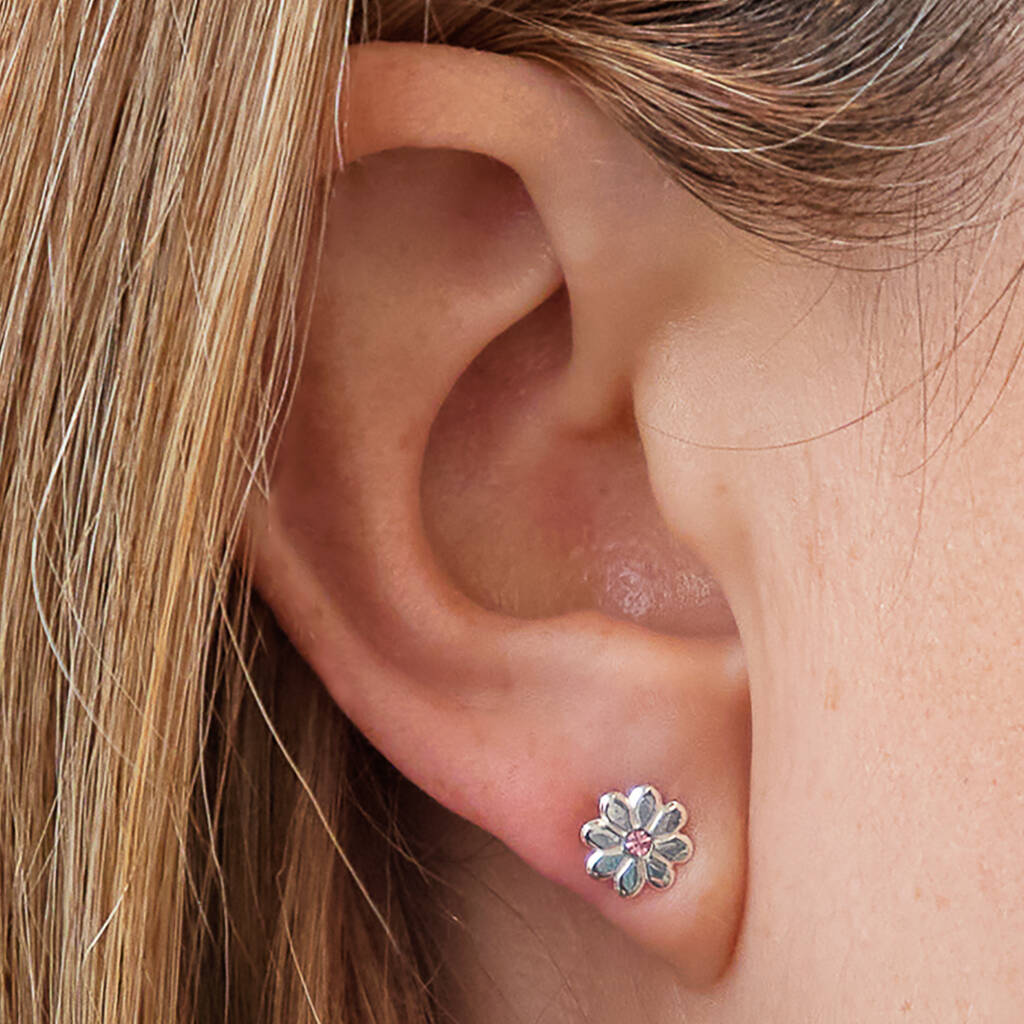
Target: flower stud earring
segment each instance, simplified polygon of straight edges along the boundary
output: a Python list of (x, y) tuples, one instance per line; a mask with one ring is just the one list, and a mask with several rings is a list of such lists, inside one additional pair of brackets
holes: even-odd
[(693, 854), (693, 841), (681, 831), (687, 820), (687, 810), (675, 800), (663, 803), (658, 790), (648, 784), (633, 787), (627, 796), (617, 791), (606, 792), (599, 799), (600, 817), (584, 824), (580, 832), (582, 841), (593, 849), (585, 861), (588, 874), (597, 879), (612, 879), (616, 892), (623, 898), (635, 897), (648, 882), (657, 890), (669, 889), (675, 879), (675, 866), (689, 860)]

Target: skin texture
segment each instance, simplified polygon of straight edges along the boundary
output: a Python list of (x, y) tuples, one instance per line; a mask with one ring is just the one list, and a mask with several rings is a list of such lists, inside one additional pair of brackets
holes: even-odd
[[(434, 801), (422, 809), (452, 887), (451, 1000), (465, 1021), (608, 1021), (1015, 1020), (1023, 1001), (1024, 876), (1014, 836), (1024, 835), (1024, 680), (1020, 669), (1024, 540), (1024, 387), (1013, 373), (1024, 317), (1013, 292), (999, 301), (1024, 249), (1024, 231), (1013, 217), (962, 235), (956, 245), (927, 256), (881, 249), (813, 263), (749, 238), (679, 192), (632, 142), (556, 78), (514, 60), (390, 45), (356, 55), (349, 87), (346, 160), (331, 208), (307, 355), (269, 499), (249, 513), (258, 586), (341, 708)], [(673, 890), (624, 902), (584, 875), (576, 831), (603, 790), (649, 780), (688, 805), (697, 852)]]

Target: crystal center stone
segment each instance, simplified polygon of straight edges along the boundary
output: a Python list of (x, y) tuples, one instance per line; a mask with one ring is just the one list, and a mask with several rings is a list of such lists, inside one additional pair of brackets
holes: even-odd
[(651, 850), (653, 843), (651, 836), (644, 830), (640, 829), (634, 829), (627, 834), (624, 839), (623, 844), (624, 849), (630, 854), (636, 857), (645, 857)]

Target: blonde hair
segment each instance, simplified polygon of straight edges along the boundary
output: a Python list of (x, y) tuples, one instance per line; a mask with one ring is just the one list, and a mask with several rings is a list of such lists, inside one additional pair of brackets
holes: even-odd
[(250, 594), (238, 560), (240, 514), (249, 489), (264, 486), (269, 442), (294, 374), (304, 314), (296, 282), (321, 224), (326, 183), (315, 173), (333, 139), (332, 96), (347, 42), (362, 37), (422, 38), (530, 57), (560, 67), (645, 143), (682, 183), (738, 223), (779, 237), (860, 239), (972, 200), (944, 145), (981, 124), (992, 79), (1019, 64), (989, 52), (1000, 28), (1019, 16), (1019, 4), (850, 3), (611, 0), (337, 4), (314, 0), (15, 0), (0, 11), (0, 643), (0, 1021), (323, 1021), (416, 1023), (436, 1016), (429, 883), (394, 827), (403, 784), (347, 724)]

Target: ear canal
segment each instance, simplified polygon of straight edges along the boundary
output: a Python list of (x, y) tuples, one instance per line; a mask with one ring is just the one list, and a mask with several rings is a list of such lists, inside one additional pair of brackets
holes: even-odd
[(570, 303), (564, 287), (485, 349), (460, 377), (434, 422), (424, 461), (422, 485), (424, 526), (436, 556), (462, 592), (485, 608), (519, 617), (538, 618), (588, 608), (668, 634), (715, 636), (732, 634), (735, 629), (729, 607), (713, 575), (666, 528), (651, 492), (643, 450), (629, 409), (600, 428), (581, 433), (565, 420), (559, 387), (572, 356)]

